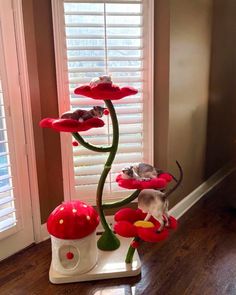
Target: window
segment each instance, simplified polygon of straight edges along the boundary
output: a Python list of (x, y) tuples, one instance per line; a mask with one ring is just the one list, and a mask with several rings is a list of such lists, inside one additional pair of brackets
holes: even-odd
[[(60, 113), (72, 109), (84, 108), (89, 109), (94, 105), (103, 105), (103, 101), (98, 101), (73, 94), (73, 89), (82, 84), (87, 83), (93, 78), (106, 74), (111, 75), (113, 83), (123, 86), (133, 86), (139, 90), (139, 94), (113, 102), (117, 113), (120, 130), (120, 140), (119, 149), (111, 171), (104, 188), (104, 196), (116, 200), (128, 192), (118, 187), (115, 181), (116, 174), (124, 167), (132, 163), (143, 162), (153, 163), (153, 121), (152, 64), (152, 25), (153, 1), (148, 0), (142, 1), (61, 1), (53, 0), (54, 35), (55, 40), (59, 109)], [(85, 199), (89, 201), (94, 200), (98, 181), (107, 157), (106, 153), (102, 154), (89, 151), (81, 146), (71, 148), (71, 139), (68, 135), (62, 134), (62, 144), (65, 196), (66, 199), (74, 198)], [(111, 126), (109, 117), (102, 117), (105, 122), (105, 127), (87, 131), (81, 134), (90, 143), (98, 145), (109, 145), (112, 139)]]
[(12, 179), (10, 155), (9, 149), (6, 119), (2, 85), (1, 79), (0, 81), (0, 233), (15, 226), (17, 222), (15, 212), (16, 211), (13, 194), (13, 190)]
[[(21, 28), (19, 17), (21, 10), (20, 1), (0, 1), (0, 260), (5, 258), (31, 244), (34, 240), (31, 205), (31, 199), (28, 166), (28, 161), (26, 145), (26, 134), (28, 135), (24, 123), (28, 116), (23, 110), (23, 88), (20, 87), (20, 70), (19, 65), (23, 58), (24, 53), (19, 40), (19, 32)], [(31, 137), (27, 135), (27, 143), (31, 144)], [(21, 61), (18, 58), (17, 52), (21, 52)], [(34, 171), (31, 170), (31, 179), (33, 176)], [(22, 70), (21, 77), (23, 78), (24, 74)], [(26, 97), (24, 97), (24, 103), (26, 103)]]

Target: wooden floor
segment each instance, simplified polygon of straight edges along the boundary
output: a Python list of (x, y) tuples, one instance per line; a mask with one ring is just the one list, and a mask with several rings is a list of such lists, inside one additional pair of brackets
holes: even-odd
[(236, 210), (230, 209), (225, 201), (229, 197), (236, 200), (236, 174), (227, 178), (225, 182), (195, 205), (190, 211), (181, 218), (179, 229), (171, 235), (170, 239), (160, 244), (144, 244), (140, 250), (142, 265), (142, 275), (137, 277), (113, 280), (107, 280), (96, 282), (59, 285), (51, 285), (48, 280), (48, 271), (51, 257), (49, 241), (36, 245), (0, 263), (0, 295), (59, 294), (75, 294), (84, 295), (88, 294), (101, 295), (126, 295), (131, 294), (140, 295), (185, 295), (213, 295), (236, 294)]

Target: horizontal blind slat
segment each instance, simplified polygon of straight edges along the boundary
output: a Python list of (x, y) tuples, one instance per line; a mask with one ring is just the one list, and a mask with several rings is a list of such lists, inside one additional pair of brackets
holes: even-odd
[[(119, 131), (120, 129), (120, 134), (125, 134), (142, 133), (143, 131), (143, 129), (141, 124), (135, 124), (137, 125), (131, 124), (130, 123), (128, 127), (122, 126), (120, 126)], [(108, 133), (107, 129), (103, 128), (97, 128), (98, 130), (91, 129), (88, 131), (81, 132), (81, 134), (83, 134), (88, 135), (86, 134), (93, 135), (104, 135)]]
[[(88, 185), (92, 184), (93, 185), (97, 185), (101, 175), (99, 174), (95, 174), (97, 175), (87, 175), (83, 176), (79, 175), (75, 175), (75, 184), (77, 187), (81, 185)], [(115, 183), (118, 173), (111, 173), (111, 183)]]
[[(133, 134), (128, 134), (130, 135), (124, 134), (122, 134), (121, 133), (119, 142), (122, 143), (133, 143), (138, 142), (140, 141), (142, 137), (141, 133), (135, 133)], [(86, 136), (85, 138), (87, 142), (88, 140), (91, 144), (98, 145), (103, 145), (107, 143), (108, 141), (108, 136), (104, 135), (98, 135), (94, 136)], [(109, 135), (110, 139), (112, 139), (112, 135)], [(91, 153), (92, 155), (92, 150)]]
[[(101, 172), (104, 167), (104, 165), (100, 165), (102, 164), (99, 165), (79, 167), (75, 167), (74, 170), (75, 171), (75, 175), (79, 176), (92, 175), (96, 175)], [(137, 163), (142, 162), (142, 158), (141, 157), (137, 155), (136, 157), (132, 159), (130, 157), (129, 161), (124, 162), (120, 163), (114, 163), (111, 169), (111, 172), (114, 173), (120, 173), (124, 167), (128, 166), (134, 163)]]
[(142, 3), (143, 0), (107, 0), (109, 1), (103, 0), (105, 1), (99, 0), (92, 0), (88, 1), (84, 0), (64, 0), (65, 3), (69, 3), (73, 4), (78, 3), (86, 3), (90, 4), (95, 3), (105, 4), (103, 3), (110, 4), (116, 3), (121, 4), (137, 4)]
[(0, 232), (1, 232), (9, 228), (14, 226), (16, 224), (17, 220), (14, 218), (9, 218), (3, 221), (0, 221)]
[[(128, 82), (126, 83), (133, 82), (142, 82), (142, 80), (138, 77), (116, 77), (116, 83), (123, 82)], [(77, 84), (87, 83), (92, 79), (90, 78), (69, 78), (69, 83), (79, 83)]]
[(0, 198), (0, 206), (1, 206), (10, 202), (13, 202), (14, 201), (14, 197), (10, 196), (4, 198)]
[[(68, 28), (94, 28), (98, 27), (103, 28), (104, 26), (103, 24), (95, 23), (66, 23), (65, 27)], [(143, 26), (140, 24), (117, 24), (113, 23), (115, 24), (107, 24), (107, 26), (105, 27), (110, 28), (140, 28)]]
[[(100, 155), (92, 157), (90, 156), (78, 156), (74, 155), (74, 162), (75, 166), (79, 166), (84, 168), (87, 169), (84, 167), (91, 167), (98, 164), (104, 164), (107, 158), (107, 155)], [(130, 151), (125, 153), (117, 153), (114, 162), (123, 162), (130, 161), (131, 157), (134, 157), (139, 158), (142, 153), (142, 146), (137, 146), (137, 147)]]
[[(81, 51), (85, 50), (87, 51), (94, 50), (92, 51), (100, 50), (104, 50), (104, 46), (79, 46), (73, 45), (75, 46), (66, 46), (66, 48), (68, 51), (72, 51), (76, 50)], [(143, 48), (143, 46), (128, 46), (125, 45), (121, 46), (107, 46), (107, 48), (109, 51), (120, 50), (128, 50), (126, 51), (135, 50), (142, 50)]]
[(14, 188), (10, 186), (2, 186), (4, 187), (0, 187), (0, 194), (11, 190)]
[(2, 175), (4, 176), (0, 176), (0, 181), (10, 179), (13, 177), (10, 175)]
[[(83, 56), (85, 57), (81, 57), (75, 56), (77, 57), (68, 57), (67, 59), (69, 62), (74, 61), (104, 61), (104, 57), (97, 57), (99, 56), (92, 57), (94, 56), (89, 57)], [(143, 57), (129, 56), (115, 57), (109, 57), (108, 55), (108, 61), (142, 61), (143, 59)], [(127, 80), (126, 84), (128, 82)]]
[[(120, 67), (116, 66), (118, 67), (109, 67), (109, 72), (113, 73), (116, 72), (128, 72), (126, 73), (142, 71), (144, 69), (141, 67)], [(102, 72), (104, 69), (101, 67), (97, 67), (89, 68), (89, 67), (85, 69), (81, 68), (73, 68), (69, 69), (69, 74), (72, 73), (78, 73), (83, 72), (81, 73), (98, 72)]]
[[(132, 152), (136, 151), (141, 148), (142, 144), (141, 142), (137, 142), (137, 137), (135, 141), (133, 144), (129, 142), (129, 144), (120, 144), (118, 149), (118, 153), (123, 153)], [(73, 154), (75, 156), (91, 156), (91, 157), (99, 155), (95, 152), (91, 152), (91, 151), (84, 148), (84, 147), (79, 146), (75, 148), (74, 147)]]
[(0, 157), (9, 155), (9, 152), (2, 152), (1, 154), (0, 152)]
[(7, 216), (10, 214), (14, 213), (16, 210), (14, 208), (10, 207), (10, 208), (1, 209), (0, 212), (0, 218)]
[[(105, 36), (97, 34), (99, 35), (92, 34), (88, 35), (84, 35), (70, 34), (65, 36), (69, 39), (104, 39), (104, 37)], [(139, 39), (143, 36), (141, 35), (130, 35), (126, 34), (128, 35), (109, 35), (108, 34), (107, 39), (120, 39), (124, 40), (124, 39), (128, 40), (133, 39)]]
[[(78, 97), (74, 98), (74, 97), (70, 99), (70, 100), (72, 108), (82, 108), (86, 106), (87, 108), (91, 108), (95, 105), (95, 101), (93, 99), (82, 97)], [(142, 97), (137, 95), (135, 96), (129, 96), (123, 99), (122, 100), (122, 104), (126, 105), (129, 104), (142, 103)], [(102, 101), (96, 101), (96, 105), (104, 105), (104, 102)], [(116, 105), (116, 103), (113, 104)]]
[[(73, 15), (78, 16), (85, 16), (89, 15), (94, 16), (101, 16), (105, 15), (101, 12), (89, 11), (91, 12), (86, 11), (82, 12), (84, 11), (67, 11), (66, 13), (65, 11), (65, 16), (69, 16)], [(107, 12), (106, 15), (109, 16), (142, 16), (142, 13), (137, 13), (133, 12), (129, 13), (128, 12), (124, 13), (120, 12)]]
[[(75, 186), (75, 191), (77, 192), (81, 191), (81, 192), (85, 191), (83, 192), (89, 193), (89, 192), (91, 193), (95, 191), (96, 191), (97, 187), (97, 184), (89, 184), (91, 185)], [(104, 192), (109, 192), (110, 188), (109, 184), (105, 183), (104, 188)]]

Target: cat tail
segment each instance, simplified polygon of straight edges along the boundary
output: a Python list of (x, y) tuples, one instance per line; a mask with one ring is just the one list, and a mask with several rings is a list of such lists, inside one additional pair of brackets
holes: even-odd
[(183, 171), (181, 166), (177, 160), (176, 163), (178, 167), (180, 172), (180, 176), (178, 180), (176, 182), (175, 186), (173, 186), (170, 190), (165, 193), (166, 197), (167, 197), (172, 193), (179, 187), (182, 182), (183, 178)]

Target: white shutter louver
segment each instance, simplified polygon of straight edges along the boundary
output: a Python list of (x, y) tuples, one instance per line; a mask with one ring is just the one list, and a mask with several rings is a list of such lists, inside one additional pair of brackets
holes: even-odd
[[(113, 102), (116, 110), (119, 123), (120, 135), (119, 149), (104, 188), (104, 197), (115, 198), (121, 197), (123, 190), (118, 187), (115, 181), (116, 175), (124, 166), (143, 161), (152, 163), (152, 141), (146, 133), (148, 129), (152, 130), (151, 98), (144, 97), (151, 93), (147, 89), (148, 83), (147, 62), (146, 58), (149, 53), (149, 48), (145, 44), (147, 38), (143, 36), (145, 31), (144, 12), (144, 4), (150, 1), (73, 1), (62, 1), (60, 16), (63, 12), (63, 20), (58, 21), (54, 16), (54, 24), (58, 29), (54, 32), (63, 31), (58, 43), (55, 35), (56, 48), (60, 47), (61, 54), (64, 58), (64, 64), (57, 54), (57, 72), (62, 78), (64, 74), (64, 93), (69, 96), (69, 103), (64, 104), (59, 90), (59, 102), (60, 110), (66, 111), (63, 107), (67, 106), (74, 110), (79, 108), (88, 109), (95, 105), (104, 105), (103, 100), (95, 100), (73, 94), (75, 88), (84, 83), (88, 83), (92, 78), (107, 74), (111, 75), (113, 83), (123, 86), (133, 86), (139, 90), (138, 94)], [(97, 184), (108, 155), (90, 151), (81, 146), (73, 147), (73, 155), (74, 175), (70, 191), (74, 192), (73, 198), (93, 200), (96, 193)], [(94, 129), (81, 133), (85, 140), (96, 145), (110, 145), (112, 138), (112, 128), (109, 117), (103, 116), (106, 125), (102, 128)], [(127, 195), (127, 191), (123, 193)]]
[(11, 170), (10, 155), (8, 143), (7, 128), (6, 123), (3, 93), (1, 79), (0, 77), (0, 238), (1, 236), (1, 232), (5, 231), (10, 228), (17, 224), (16, 217), (15, 210), (16, 212), (14, 201), (13, 192), (12, 177)]

